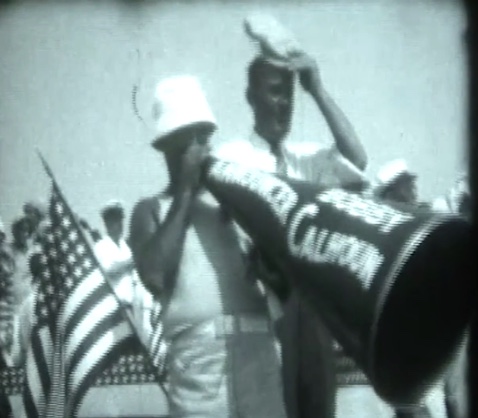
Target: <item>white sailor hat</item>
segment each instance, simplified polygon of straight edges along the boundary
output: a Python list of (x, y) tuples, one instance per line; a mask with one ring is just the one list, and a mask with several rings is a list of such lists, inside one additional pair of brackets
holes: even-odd
[(103, 218), (107, 217), (111, 215), (115, 215), (124, 216), (124, 207), (122, 203), (118, 200), (109, 200), (103, 207), (101, 211), (101, 215)]
[(379, 194), (382, 192), (388, 187), (392, 185), (400, 178), (406, 177), (413, 178), (417, 177), (416, 173), (412, 172), (408, 167), (407, 162), (403, 159), (396, 159), (387, 163), (381, 167), (377, 174), (375, 189), (375, 193)]
[(162, 140), (175, 131), (181, 128), (194, 124), (204, 122), (211, 124), (215, 128), (217, 125), (216, 120), (206, 98), (205, 94), (197, 78), (186, 75), (171, 77), (164, 79), (157, 84), (155, 92), (153, 108), (153, 117), (156, 127), (156, 135), (153, 141), (154, 144)]

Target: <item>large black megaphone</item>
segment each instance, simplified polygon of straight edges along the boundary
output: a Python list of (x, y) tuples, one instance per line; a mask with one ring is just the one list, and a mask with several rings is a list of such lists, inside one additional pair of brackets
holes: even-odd
[(416, 404), (440, 377), (458, 347), (472, 313), (474, 287), (470, 267), (471, 228), (468, 222), (458, 217), (439, 215), (405, 206), (396, 206), (341, 189), (320, 190), (310, 183), (290, 180), (233, 163), (210, 158), (205, 166), (205, 182), (208, 189), (225, 207), (234, 219), (249, 235), (289, 282), (322, 318), (347, 355), (351, 356), (368, 377), (377, 394), (393, 406)]

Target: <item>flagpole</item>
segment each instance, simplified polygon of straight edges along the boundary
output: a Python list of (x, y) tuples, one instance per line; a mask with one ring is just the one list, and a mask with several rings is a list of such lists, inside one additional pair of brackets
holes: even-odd
[[(141, 337), (137, 327), (134, 322), (132, 315), (124, 306), (122, 302), (117, 295), (114, 289), (114, 287), (109, 280), (107, 274), (98, 259), (87, 238), (83, 229), (79, 224), (76, 216), (73, 215), (73, 220), (83, 239), (86, 243), (88, 249), (93, 258), (96, 260), (99, 270), (104, 278), (114, 297), (121, 308), (120, 310), (125, 318), (132, 328), (138, 339), (148, 355), (149, 356), (148, 348)], [(50, 178), (60, 196), (66, 204), (67, 202), (61, 190), (58, 185), (50, 167), (39, 150), (37, 149), (37, 153), (47, 174)], [(73, 214), (69, 206), (67, 203), (68, 210)], [(162, 386), (161, 381), (160, 384)]]

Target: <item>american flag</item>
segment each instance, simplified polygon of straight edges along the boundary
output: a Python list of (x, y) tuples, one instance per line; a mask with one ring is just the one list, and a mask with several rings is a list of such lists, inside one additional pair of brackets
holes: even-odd
[(161, 304), (156, 304), (151, 312), (152, 333), (148, 342), (147, 343), (147, 350), (151, 361), (154, 367), (156, 368), (160, 385), (167, 377), (166, 359), (169, 347), (164, 338), (164, 331), (162, 319), (163, 310)]
[(42, 272), (38, 278), (38, 286), (36, 296), (32, 332), (25, 365), (26, 376), (23, 397), (24, 417), (33, 418), (58, 416), (62, 418), (76, 416), (78, 407), (91, 382), (121, 348), (123, 344), (135, 335), (130, 324), (121, 312), (121, 307), (108, 284), (89, 244), (79, 227), (73, 214), (54, 182), (49, 209), (50, 225), (46, 233), (41, 252)]

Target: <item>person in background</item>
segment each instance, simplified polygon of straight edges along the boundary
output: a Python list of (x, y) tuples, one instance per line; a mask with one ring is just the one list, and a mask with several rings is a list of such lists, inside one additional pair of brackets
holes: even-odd
[(98, 229), (92, 229), (90, 232), (92, 239), (95, 243), (98, 242), (102, 239), (102, 236)]
[[(94, 249), (97, 257), (104, 270), (116, 285), (119, 286), (116, 290), (117, 294), (123, 299), (128, 300), (132, 297), (133, 291), (133, 283), (132, 274), (134, 270), (134, 263), (131, 251), (123, 237), (124, 229), (124, 210), (122, 204), (117, 201), (109, 201), (101, 211), (101, 216), (103, 220), (106, 231), (106, 236), (95, 245)], [(129, 280), (121, 280), (124, 276), (128, 276)]]
[[(322, 187), (340, 187), (344, 185), (361, 185), (367, 182), (363, 172), (367, 163), (367, 156), (348, 119), (329, 94), (322, 81), (316, 60), (306, 53), (288, 31), (270, 15), (252, 15), (245, 20), (246, 33), (259, 43), (261, 53), (250, 63), (247, 72), (246, 98), (254, 117), (254, 125), (248, 140), (231, 141), (218, 149), (215, 153), (218, 158), (249, 164), (254, 168), (308, 181)], [(335, 371), (333, 340), (320, 318), (303, 303), (297, 294), (290, 290), (257, 248), (248, 243), (244, 249), (250, 253), (251, 266), (268, 296), (270, 310), (275, 320), (282, 362), (285, 401), (289, 417), (334, 417), (337, 389)], [(324, 117), (336, 142), (330, 147), (322, 147), (318, 139), (305, 142), (293, 142), (289, 137), (294, 107), (295, 79), (299, 80), (301, 90), (312, 99), (317, 109), (317, 117)]]
[(432, 206), (429, 202), (420, 201), (418, 195), (417, 174), (409, 169), (408, 165), (404, 159), (395, 159), (383, 165), (377, 174), (375, 185), (372, 186), (372, 195), (380, 199), (398, 203), (412, 205), (421, 210), (431, 210)]
[[(8, 283), (2, 298), (2, 306), (8, 314), (8, 345), (3, 346), (3, 353), (6, 364), (10, 367), (17, 367), (22, 366), (25, 359), (26, 351), (26, 346), (28, 342), (31, 319), (33, 312), (34, 286), (30, 269), (30, 262), (33, 248), (30, 236), (32, 230), (30, 222), (27, 218), (23, 217), (14, 221), (11, 228), (13, 240), (9, 245), (4, 246), (2, 253), (2, 260), (7, 261), (8, 273), (4, 277), (8, 278)], [(4, 265), (2, 262), (2, 274), (5, 273)]]
[(143, 286), (137, 275), (131, 250), (124, 238), (124, 209), (121, 202), (113, 200), (106, 204), (101, 213), (106, 231), (106, 235), (94, 245), (94, 250), (98, 260), (112, 285), (116, 295), (125, 308), (131, 313), (140, 341), (146, 346), (151, 335), (151, 328), (149, 318), (153, 304), (152, 296)]
[(204, 189), (201, 175), (203, 163), (209, 151), (209, 140), (216, 128), (216, 122), (199, 81), (193, 76), (175, 76), (163, 80), (157, 85), (153, 110), (158, 133), (152, 144), (154, 149), (164, 155), (169, 175), (169, 185), (165, 190), (154, 196), (142, 199), (135, 205), (131, 222), (130, 243), (141, 279), (162, 303), (164, 335), (169, 347), (167, 365), (169, 385), (168, 396), (171, 417), (202, 417), (285, 418), (281, 391), (279, 365), (275, 356), (273, 340), (266, 304), (258, 289), (247, 278), (247, 266), (240, 250), (239, 240), (232, 222), (212, 195)]
[[(13, 337), (13, 324), (14, 314), (12, 300), (12, 277), (15, 267), (13, 258), (7, 242), (7, 237), (4, 225), (0, 217), (0, 371), (11, 366), (10, 354)], [(9, 417), (12, 412), (9, 397), (2, 391), (0, 391), (0, 416), (5, 417)]]
[(374, 188), (374, 192), (375, 196), (381, 199), (396, 202), (408, 204), (416, 204), (418, 201), (417, 175), (409, 169), (405, 160), (401, 159), (397, 159), (387, 163), (381, 167), (377, 174), (376, 184)]
[(97, 229), (93, 229), (85, 219), (81, 218), (79, 218), (79, 224), (89, 235), (90, 236), (94, 244), (95, 243), (99, 242), (102, 238), (101, 234)]
[(38, 242), (38, 235), (42, 233), (43, 225), (42, 225), (46, 220), (46, 210), (42, 202), (38, 202), (30, 201), (23, 204), (23, 209), (24, 217), (28, 220), (30, 227), (30, 237), (33, 242)]
[[(378, 198), (390, 202), (398, 202), (396, 203), (411, 205), (417, 208), (428, 209), (432, 206), (419, 201), (417, 183), (417, 174), (410, 170), (405, 160), (401, 159), (396, 159), (387, 163), (378, 171), (375, 185), (373, 189), (373, 194)], [(395, 409), (395, 418), (431, 418), (431, 413), (429, 409), (426, 405), (421, 405), (402, 408)]]
[(13, 296), (13, 276), (15, 269), (15, 262), (11, 251), (7, 242), (7, 237), (3, 223), (0, 218), (0, 347), (2, 354), (2, 361), (5, 367), (9, 364), (9, 353), (12, 341), (14, 313)]
[(24, 217), (20, 217), (13, 221), (11, 228), (11, 233), (12, 239), (11, 246), (13, 251), (17, 254), (27, 254), (30, 248), (29, 243), (30, 233), (32, 228), (30, 223), (28, 219)]
[(15, 263), (15, 270), (13, 276), (13, 303), (16, 311), (18, 310), (22, 304), (29, 296), (32, 292), (32, 278), (30, 272), (29, 261), (34, 249), (31, 239), (31, 226), (29, 220), (25, 216), (14, 221), (11, 228), (12, 238), (11, 249)]

